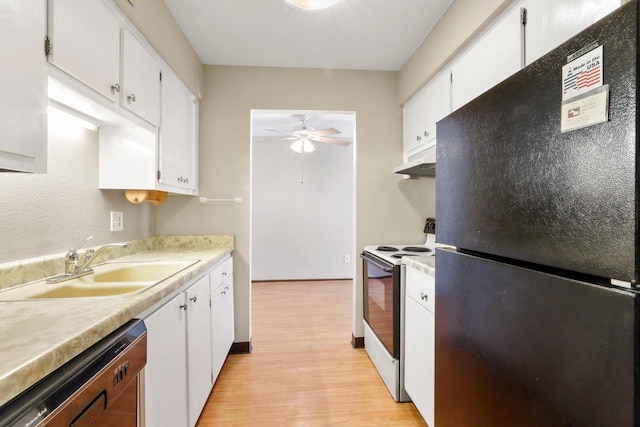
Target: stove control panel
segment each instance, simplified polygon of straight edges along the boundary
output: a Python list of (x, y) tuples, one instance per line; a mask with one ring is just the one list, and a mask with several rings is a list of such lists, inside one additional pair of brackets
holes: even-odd
[(435, 218), (427, 218), (423, 232), (429, 234), (435, 234), (436, 225)]

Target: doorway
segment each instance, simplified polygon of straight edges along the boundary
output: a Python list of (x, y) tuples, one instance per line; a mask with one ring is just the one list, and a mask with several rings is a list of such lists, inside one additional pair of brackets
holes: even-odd
[(251, 117), (251, 281), (351, 279), (355, 276), (354, 265), (354, 208), (355, 112), (252, 110)]

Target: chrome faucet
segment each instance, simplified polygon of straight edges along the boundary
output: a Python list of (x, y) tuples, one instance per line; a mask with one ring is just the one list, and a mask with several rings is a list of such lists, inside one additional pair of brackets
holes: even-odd
[(94, 270), (90, 267), (92, 263), (101, 252), (105, 249), (110, 247), (114, 247), (127, 248), (127, 243), (115, 243), (113, 244), (108, 244), (101, 247), (96, 250), (92, 249), (85, 251), (83, 264), (76, 266), (76, 273), (82, 273), (87, 271), (91, 274)]
[(117, 247), (126, 248), (128, 243), (122, 243), (108, 244), (101, 247), (97, 250), (91, 249), (87, 249), (84, 254), (82, 263), (79, 262), (81, 257), (78, 252), (81, 247), (88, 241), (94, 238), (93, 236), (89, 236), (73, 249), (70, 249), (65, 256), (65, 270), (63, 274), (52, 277), (46, 280), (47, 283), (58, 283), (91, 274), (95, 271), (91, 268), (92, 263), (103, 250), (109, 247)]

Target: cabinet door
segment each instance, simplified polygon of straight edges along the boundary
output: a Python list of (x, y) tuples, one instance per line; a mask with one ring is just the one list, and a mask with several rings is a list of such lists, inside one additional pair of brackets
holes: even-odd
[(451, 112), (451, 77), (450, 72), (446, 72), (440, 74), (430, 81), (426, 87), (427, 108), (426, 113), (426, 139), (427, 143), (425, 149), (435, 144), (437, 136), (436, 133), (436, 123)]
[(118, 18), (102, 0), (49, 0), (49, 36), (52, 46), (49, 62), (90, 87), (114, 102), (118, 102), (119, 95), (114, 86), (120, 82), (120, 24)]
[(404, 144), (405, 162), (408, 157), (417, 153), (423, 148), (428, 138), (427, 129), (427, 113), (428, 107), (427, 88), (423, 86), (410, 100), (405, 103), (404, 110)]
[(407, 296), (405, 307), (405, 388), (417, 408), (429, 426), (434, 426), (435, 368), (435, 316), (422, 305)]
[(206, 402), (212, 387), (211, 362), (211, 332), (209, 298), (209, 276), (207, 275), (199, 280), (186, 291), (187, 301), (187, 339), (188, 373), (189, 419), (189, 426), (194, 427)]
[(545, 54), (617, 8), (621, 5), (621, 0), (525, 0), (522, 6), (527, 9), (526, 40), (526, 65), (530, 64)]
[(192, 190), (196, 189), (197, 141), (197, 111), (195, 98), (186, 88), (173, 73), (165, 72), (162, 78), (161, 87), (162, 85), (160, 136), (160, 183)]
[(44, 0), (8, 0), (0, 2), (0, 35), (3, 41), (0, 45), (0, 57), (3, 63), (3, 77), (0, 82), (0, 159), (0, 170), (10, 170), (26, 172), (44, 172), (46, 168), (46, 107), (47, 103), (45, 65), (45, 59), (43, 53), (43, 41), (46, 30), (46, 4)]
[(128, 29), (123, 29), (122, 82), (122, 106), (155, 125), (159, 125), (160, 105), (160, 65), (140, 41)]
[(186, 316), (187, 318), (185, 294), (181, 293), (151, 315), (144, 319), (147, 330), (147, 363), (144, 371), (145, 393), (145, 418), (147, 426), (187, 426), (188, 420), (187, 387)]
[(452, 109), (455, 110), (521, 69), (523, 62), (523, 38), (524, 28), (522, 24), (521, 7), (517, 7), (501, 20), (452, 66)]
[(225, 333), (224, 329), (225, 309), (225, 296), (227, 292), (223, 283), (212, 290), (211, 299), (211, 320), (212, 352), (212, 368), (214, 383), (218, 376), (226, 358), (227, 353), (225, 350)]
[(225, 352), (224, 357), (226, 358), (233, 344), (235, 336), (234, 333), (234, 295), (233, 274), (226, 276), (223, 289), (227, 292), (223, 294), (224, 304), (224, 346)]

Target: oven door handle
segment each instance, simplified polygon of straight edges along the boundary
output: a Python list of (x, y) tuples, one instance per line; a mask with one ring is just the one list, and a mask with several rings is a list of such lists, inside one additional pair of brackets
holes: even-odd
[(360, 253), (360, 257), (366, 261), (371, 263), (386, 272), (393, 272), (393, 265), (389, 266), (389, 264), (383, 264), (376, 258), (372, 255), (369, 254), (365, 252)]

